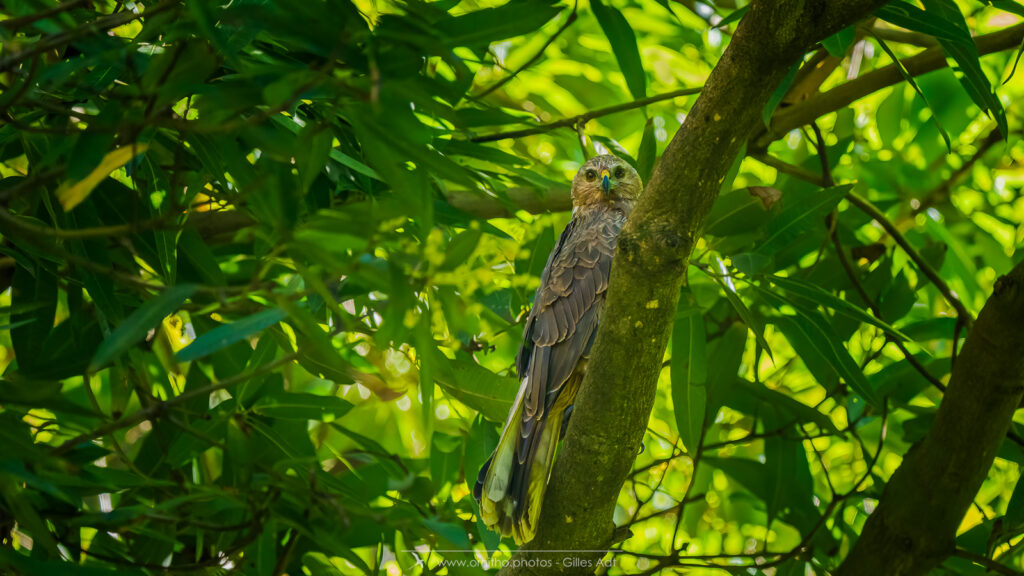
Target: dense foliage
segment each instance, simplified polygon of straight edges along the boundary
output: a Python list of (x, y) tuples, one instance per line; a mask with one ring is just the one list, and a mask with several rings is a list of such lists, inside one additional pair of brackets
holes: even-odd
[[(746, 3), (638, 0), (562, 5), (549, 0), (315, 1), (150, 2), (7, 0), (0, 9), (0, 317), (0, 440), (0, 572), (22, 574), (218, 574), (475, 573), (449, 559), (499, 567), (514, 545), (479, 527), (470, 490), (517, 389), (513, 365), (524, 317), (548, 253), (569, 218), (567, 183), (587, 155), (608, 150), (632, 162), (645, 179), (730, 39)], [(750, 574), (824, 574), (840, 563), (905, 452), (927, 432), (963, 337), (999, 275), (1011, 269), (1024, 238), (1020, 79), (1012, 76), (1024, 7), (1011, 0), (894, 2), (828, 40), (781, 86), (764, 113), (766, 127), (735, 161), (693, 256), (644, 449), (620, 497), (614, 520), (633, 534), (615, 546), (609, 573), (650, 573), (663, 568), (762, 565)], [(1024, 432), (1012, 431), (966, 519), (944, 574), (981, 574), (980, 561), (1023, 570), (1024, 490), (1014, 491), (1024, 460)]]

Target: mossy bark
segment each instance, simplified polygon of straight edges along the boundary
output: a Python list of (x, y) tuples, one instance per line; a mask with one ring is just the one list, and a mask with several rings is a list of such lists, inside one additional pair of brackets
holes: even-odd
[(773, 91), (804, 52), (828, 36), (868, 15), (885, 0), (757, 0), (752, 4), (682, 127), (669, 145), (620, 238), (601, 323), (576, 408), (550, 480), (536, 538), (517, 553), (500, 574), (590, 574), (614, 538), (612, 516), (621, 487), (638, 451), (653, 405), (657, 381), (686, 266), (704, 220), (718, 194), (722, 181), (741, 147), (761, 121), (761, 112)]
[(926, 437), (906, 454), (901, 465), (887, 484), (881, 501), (866, 523), (857, 542), (838, 571), (837, 576), (907, 576), (927, 574), (955, 551), (955, 539), (958, 526), (987, 475), (1024, 392), (1024, 265), (1023, 261), (1007, 276), (1000, 278), (957, 358), (948, 387), (931, 428)]

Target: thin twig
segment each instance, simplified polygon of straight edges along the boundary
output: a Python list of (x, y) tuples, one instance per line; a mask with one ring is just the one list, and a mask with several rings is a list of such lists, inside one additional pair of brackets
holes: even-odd
[(962, 302), (953, 292), (948, 285), (907, 240), (891, 221), (876, 206), (866, 199), (852, 191), (846, 196), (850, 203), (871, 217), (886, 230), (918, 268), (936, 287), (946, 300), (956, 311), (960, 319), (969, 329), (973, 324), (974, 318)]
[(23, 16), (0, 21), (0, 26), (6, 28), (11, 31), (15, 31), (39, 20), (45, 19), (73, 9), (89, 2), (91, 0), (70, 0), (41, 11)]
[(560, 128), (575, 128), (578, 124), (583, 123), (595, 118), (643, 107), (654, 103), (699, 93), (703, 87), (687, 88), (603, 108), (572, 117), (566, 118), (531, 128), (497, 133), (469, 138), (473, 142), (491, 142), (506, 139), (511, 139), (545, 133)]
[[(948, 285), (907, 240), (891, 220), (872, 203), (851, 190), (846, 197), (850, 203), (875, 220), (893, 239), (900, 246), (919, 269), (935, 286), (958, 315), (969, 328), (973, 324), (974, 317), (951, 290)], [(826, 183), (822, 177), (768, 155), (762, 154), (751, 156), (757, 160), (780, 171), (824, 187)]]
[(566, 21), (544, 44), (537, 52), (537, 53), (514, 71), (480, 92), (472, 96), (473, 99), (480, 99), (485, 97), (515, 78), (522, 72), (537, 62), (543, 55), (551, 44), (575, 22), (578, 16), (577, 11), (577, 4), (574, 4), (572, 11)]
[(986, 556), (969, 551), (961, 548), (957, 548), (953, 555), (960, 558), (968, 560), (983, 567), (987, 570), (1003, 575), (1010, 576), (1021, 576), (1023, 573), (1001, 563)]
[(241, 382), (271, 371), (292, 361), (298, 357), (298, 353), (294, 352), (283, 356), (277, 360), (263, 365), (250, 371), (241, 373), (212, 384), (199, 388), (186, 391), (179, 395), (164, 401), (159, 402), (89, 432), (81, 434), (65, 442), (51, 451), (52, 455), (59, 456), (64, 454), (80, 444), (94, 440), (118, 430), (131, 427), (158, 416), (169, 409), (195, 398), (208, 395), (213, 392), (230, 387)]
[(9, 55), (0, 60), (0, 73), (5, 72), (17, 66), (23, 62), (38, 55), (75, 41), (86, 36), (115, 28), (141, 18), (155, 15), (179, 4), (176, 0), (166, 0), (142, 12), (126, 11), (100, 17), (81, 26), (63, 33), (54, 35), (34, 43), (27, 48)]

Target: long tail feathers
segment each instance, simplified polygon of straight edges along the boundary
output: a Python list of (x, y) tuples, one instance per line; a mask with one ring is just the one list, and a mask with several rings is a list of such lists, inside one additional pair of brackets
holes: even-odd
[(481, 468), (473, 493), (480, 505), (481, 518), (488, 528), (498, 531), (504, 536), (512, 536), (518, 545), (527, 542), (534, 537), (545, 490), (559, 439), (564, 415), (563, 410), (554, 410), (534, 426), (531, 434), (520, 442), (522, 405), (520, 396), (511, 410), (497, 447), (491, 457)]

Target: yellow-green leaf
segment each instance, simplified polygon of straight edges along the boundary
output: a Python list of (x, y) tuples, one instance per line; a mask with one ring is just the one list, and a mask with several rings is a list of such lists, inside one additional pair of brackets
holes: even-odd
[(59, 187), (56, 193), (58, 199), (65, 211), (70, 211), (87, 198), (92, 191), (108, 176), (115, 170), (122, 167), (135, 157), (145, 152), (148, 147), (148, 144), (135, 144), (118, 148), (108, 153), (94, 170), (87, 176), (81, 180), (73, 182), (66, 182)]

